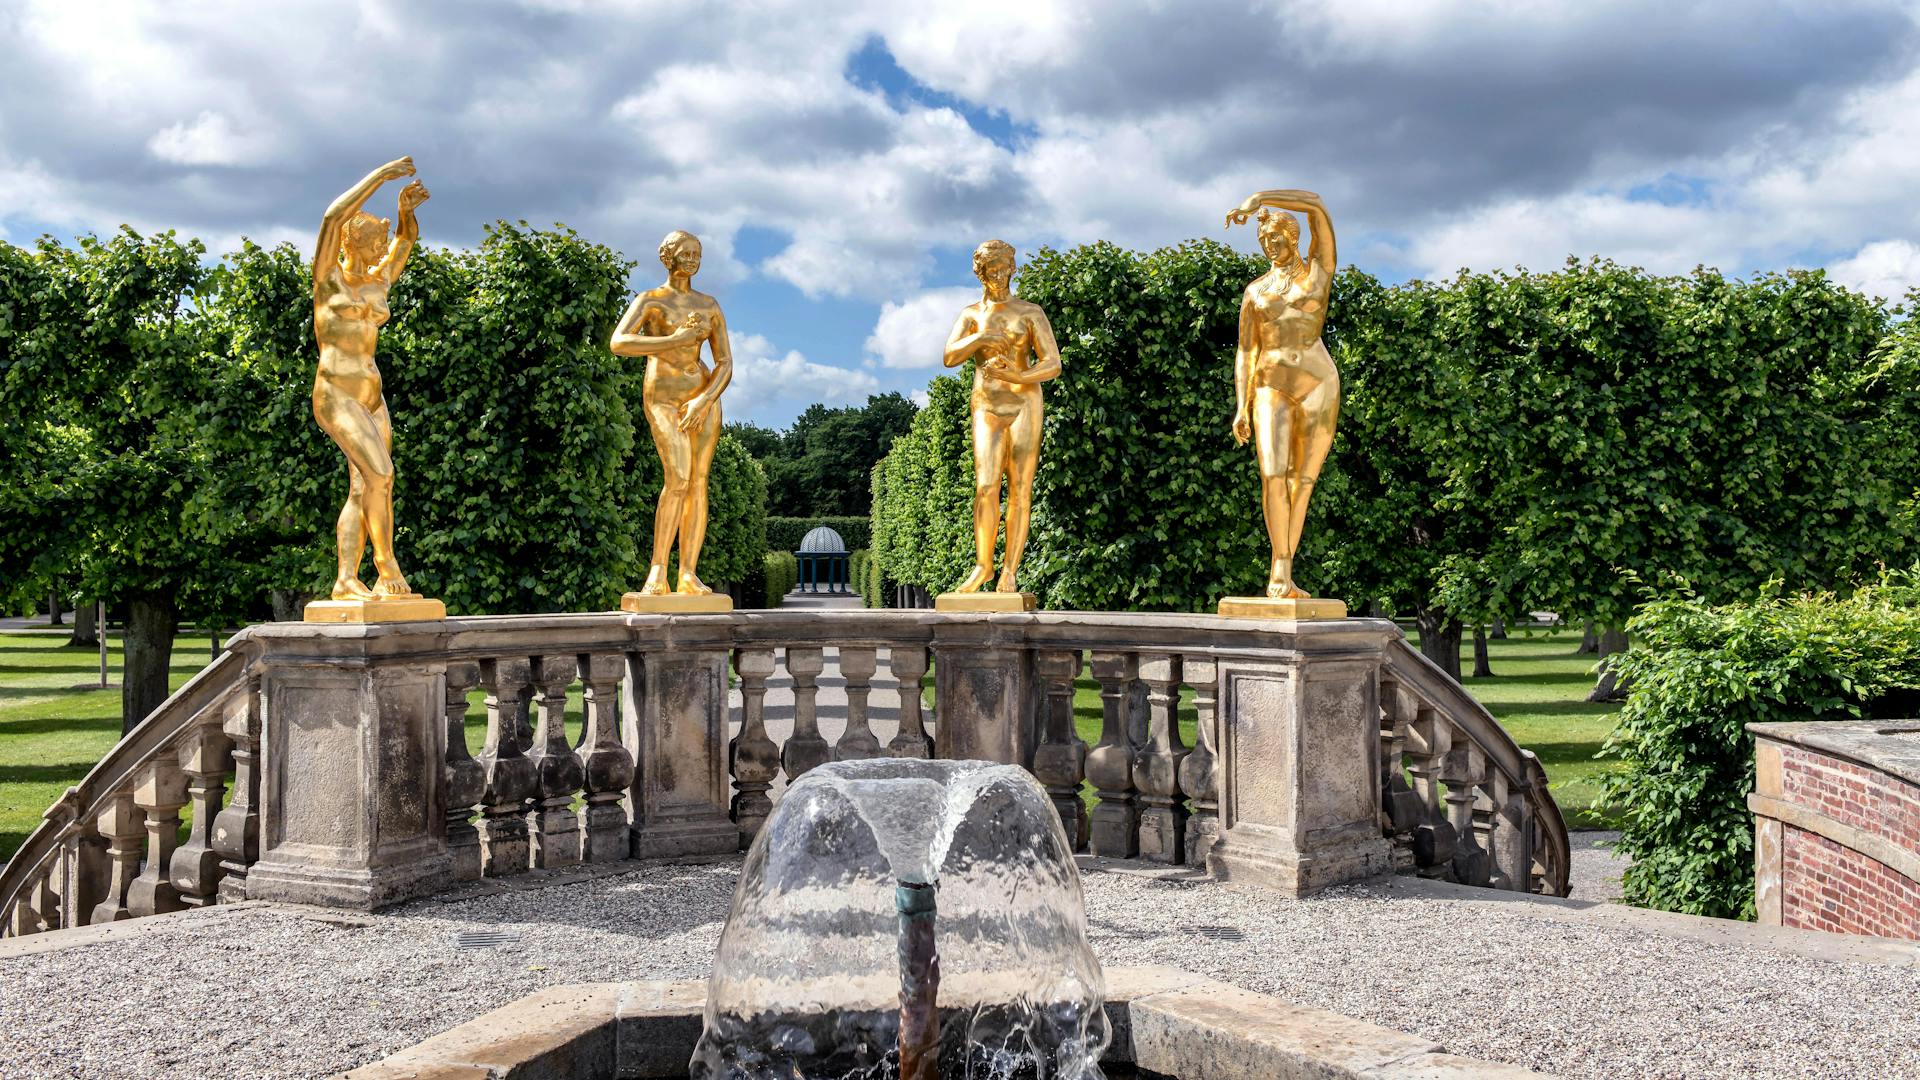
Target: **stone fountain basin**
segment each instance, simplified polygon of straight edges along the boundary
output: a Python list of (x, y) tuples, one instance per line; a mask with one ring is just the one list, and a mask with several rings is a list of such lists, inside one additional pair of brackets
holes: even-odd
[[(1171, 967), (1109, 968), (1106, 1006), (1114, 1037), (1102, 1062), (1112, 1080), (1133, 1077), (1179, 1080), (1346, 1080), (1435, 1080), (1544, 1076), (1519, 1067), (1452, 1055), (1427, 1040), (1326, 1011), (1291, 1004)], [(706, 991), (705, 980), (575, 984), (549, 987), (377, 1062), (343, 1074), (346, 1080), (677, 1080), (684, 1077), (702, 1028)]]

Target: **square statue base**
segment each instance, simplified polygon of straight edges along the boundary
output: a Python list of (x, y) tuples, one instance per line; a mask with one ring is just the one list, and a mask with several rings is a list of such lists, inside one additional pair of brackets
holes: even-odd
[(733, 600), (725, 593), (696, 594), (684, 593), (650, 594), (630, 592), (623, 594), (620, 610), (631, 613), (670, 614), (726, 613), (733, 610)]
[(367, 600), (321, 600), (308, 603), (304, 608), (303, 621), (309, 623), (361, 624), (366, 623), (445, 620), (446, 613), (443, 601), (427, 598), (416, 593), (403, 596), (390, 596)]
[(1347, 608), (1343, 601), (1332, 599), (1307, 598), (1229, 597), (1219, 601), (1218, 614), (1229, 617), (1286, 620), (1335, 620), (1347, 618)]
[(935, 611), (952, 612), (997, 613), (1014, 613), (1031, 612), (1037, 609), (1037, 595), (1030, 592), (1015, 593), (992, 591), (973, 592), (948, 592), (940, 594), (935, 598)]

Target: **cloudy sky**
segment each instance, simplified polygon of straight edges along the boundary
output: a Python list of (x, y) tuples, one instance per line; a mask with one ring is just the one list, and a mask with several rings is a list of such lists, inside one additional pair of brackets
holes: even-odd
[(1920, 281), (1920, 4), (1803, 0), (1596, 0), (1028, 1), (877, 3), (767, 0), (730, 4), (596, 0), (126, 3), (0, 0), (0, 239), (170, 226), (228, 251), (243, 237), (308, 245), (325, 203), (375, 165), (411, 152), (434, 197), (420, 212), (428, 243), (469, 246), (493, 218), (565, 223), (642, 261), (635, 285), (655, 284), (657, 239), (676, 226), (701, 235), (708, 259), (698, 283), (728, 311), (738, 363), (728, 416), (781, 426), (807, 404), (925, 386), (957, 308), (971, 298), (968, 252), (995, 235), (1026, 251), (1105, 238), (1140, 249), (1210, 235), (1253, 251), (1251, 230), (1222, 231), (1223, 213), (1252, 190), (1291, 185), (1320, 191), (1336, 217), (1344, 259), (1392, 280), (1449, 275), (1461, 266), (1552, 268), (1570, 255), (1602, 254), (1659, 271), (1825, 266), (1845, 282), (1894, 298)]

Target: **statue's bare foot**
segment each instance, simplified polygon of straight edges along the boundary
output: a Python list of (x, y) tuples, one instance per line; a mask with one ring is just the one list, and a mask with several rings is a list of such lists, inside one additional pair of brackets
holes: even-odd
[(1269, 582), (1266, 593), (1269, 598), (1284, 599), (1305, 599), (1310, 598), (1310, 594), (1286, 579), (1274, 579)]
[(1014, 593), (1019, 591), (1012, 575), (1003, 573), (998, 580), (996, 586), (996, 591), (1002, 593)]
[(671, 591), (667, 584), (665, 567), (656, 563), (650, 570), (648, 577), (639, 592), (644, 595), (668, 595)]
[(990, 567), (980, 565), (976, 565), (968, 577), (952, 591), (960, 593), (969, 593), (978, 591), (993, 575)]
[(706, 595), (711, 594), (713, 590), (700, 581), (695, 575), (689, 572), (683, 571), (679, 574), (678, 592), (683, 594), (700, 595)]
[(336, 578), (331, 594), (332, 600), (371, 600), (375, 598), (375, 593), (355, 576), (349, 575)]
[(412, 591), (402, 575), (396, 570), (390, 573), (381, 573), (373, 589), (376, 598), (405, 597), (413, 595)]

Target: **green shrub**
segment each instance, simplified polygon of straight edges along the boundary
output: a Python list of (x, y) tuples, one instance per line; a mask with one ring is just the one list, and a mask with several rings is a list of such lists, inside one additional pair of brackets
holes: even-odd
[(1753, 918), (1752, 820), (1744, 800), (1754, 786), (1754, 739), (1745, 726), (1752, 723), (1857, 719), (1890, 692), (1920, 687), (1920, 571), (1893, 575), (1843, 598), (1824, 592), (1715, 607), (1690, 598), (1655, 600), (1628, 623), (1637, 647), (1613, 659), (1631, 689), (1619, 723), (1601, 754), (1622, 759), (1627, 767), (1610, 777), (1604, 798), (1623, 808), (1620, 849), (1635, 860), (1623, 877), (1624, 899), (1635, 905), (1709, 916)]
[(797, 560), (792, 552), (767, 552), (764, 557), (764, 596), (766, 608), (780, 607), (783, 599), (798, 583), (798, 567)]
[(864, 608), (876, 608), (885, 606), (881, 601), (882, 594), (881, 577), (877, 563), (867, 548), (851, 552), (849, 559), (849, 578), (851, 590), (860, 595)]
[(766, 528), (766, 551), (796, 551), (807, 532), (816, 527), (826, 526), (838, 533), (850, 551), (871, 547), (872, 530), (870, 520), (860, 516), (816, 516), (812, 517), (768, 517)]

